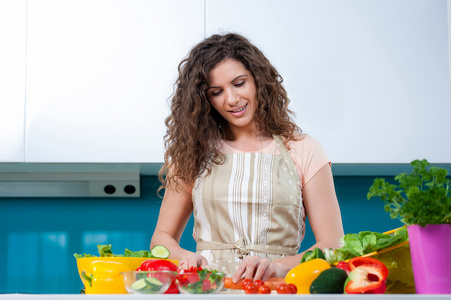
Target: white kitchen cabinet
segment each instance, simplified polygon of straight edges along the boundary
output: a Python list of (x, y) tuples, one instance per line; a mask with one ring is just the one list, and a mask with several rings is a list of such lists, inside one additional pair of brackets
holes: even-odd
[(28, 0), (28, 8), (26, 141), (26, 162), (125, 162), (151, 163), (163, 161), (165, 125), (164, 120), (168, 113), (167, 99), (171, 96), (179, 62), (184, 58), (192, 46), (204, 38), (204, 0), (198, 0), (43, 0)]
[(397, 1), (383, 0), (366, 1), (356, 0), (246, 0), (206, 0), (206, 36), (219, 32), (237, 32), (246, 36), (260, 48), (283, 76), (285, 87), (291, 100), (290, 107), (295, 111), (297, 123), (303, 130), (319, 140), (334, 163), (356, 164), (408, 163), (414, 159), (426, 159), (435, 163), (451, 163), (451, 114), (447, 9), (447, 1), (401, 0)]
[(26, 0), (2, 0), (0, 3), (0, 162), (24, 162), (24, 128), (25, 94), (25, 68), (26, 46)]

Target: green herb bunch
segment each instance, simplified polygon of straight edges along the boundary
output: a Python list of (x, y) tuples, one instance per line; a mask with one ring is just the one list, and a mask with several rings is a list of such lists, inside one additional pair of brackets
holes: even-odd
[(407, 225), (417, 224), (424, 227), (429, 224), (451, 224), (451, 199), (450, 194), (451, 180), (447, 178), (448, 172), (446, 169), (438, 167), (429, 167), (430, 163), (425, 159), (421, 160), (415, 160), (411, 162), (413, 170), (410, 174), (404, 173), (394, 176), (399, 185), (389, 183), (382, 178), (376, 178), (369, 190), (366, 198), (380, 197), (385, 203), (384, 210), (389, 213), (392, 219), (398, 218), (402, 222)]
[[(99, 257), (130, 257), (151, 258), (155, 258), (151, 253), (150, 251), (144, 250), (136, 251), (132, 251), (126, 248), (124, 252), (124, 254), (115, 254), (112, 252), (112, 248), (111, 244), (101, 245), (97, 245), (97, 246), (99, 254)], [(74, 253), (74, 257), (78, 259), (78, 258), (97, 257), (96, 255), (86, 254), (87, 253), (82, 254)]]

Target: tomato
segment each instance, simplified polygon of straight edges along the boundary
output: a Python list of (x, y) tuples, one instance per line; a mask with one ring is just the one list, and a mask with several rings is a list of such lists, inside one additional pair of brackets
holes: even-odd
[(184, 275), (187, 275), (188, 282), (191, 284), (193, 284), (199, 281), (200, 279), (200, 278), (199, 274), (196, 272), (192, 273), (188, 273)]
[(188, 274), (178, 274), (176, 277), (180, 285), (184, 286), (188, 284), (189, 283), (188, 278)]
[[(178, 267), (172, 262), (168, 260), (160, 259), (150, 259), (145, 261), (141, 264), (141, 266), (136, 270), (145, 271), (155, 271), (168, 270), (177, 272), (178, 271)], [(173, 281), (168, 289), (164, 294), (179, 294), (180, 292), (176, 284), (174, 279)]]
[(252, 283), (258, 287), (260, 287), (261, 286), (266, 284), (261, 280), (256, 280)]
[(204, 279), (202, 283), (202, 290), (203, 292), (207, 291), (211, 289), (211, 281), (207, 279)]
[(280, 294), (290, 294), (292, 293), (291, 288), (287, 285), (289, 284), (280, 284), (277, 288), (277, 293)]
[(290, 288), (292, 294), (296, 294), (297, 293), (297, 289), (296, 285), (290, 283), (289, 285), (288, 283), (288, 287)]
[(244, 286), (244, 292), (247, 294), (257, 294), (258, 292), (258, 288), (252, 283), (250, 283)]
[(253, 281), (250, 279), (244, 279), (242, 285), (244, 287), (249, 284), (253, 284)]
[(258, 287), (258, 293), (261, 294), (269, 294), (271, 293), (271, 289), (267, 286), (266, 285), (262, 285)]

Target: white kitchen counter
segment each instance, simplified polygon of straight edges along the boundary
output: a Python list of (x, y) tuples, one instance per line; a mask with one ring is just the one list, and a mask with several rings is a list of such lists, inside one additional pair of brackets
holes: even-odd
[(400, 300), (415, 299), (451, 299), (451, 295), (425, 295), (407, 294), (363, 295), (288, 295), (280, 295), (276, 294), (266, 295), (249, 295), (241, 293), (223, 293), (225, 294), (207, 295), (130, 295), (126, 294), (122, 295), (92, 295), (70, 294), (0, 294), (0, 299), (23, 300), (42, 300), (46, 299), (53, 300), (79, 300), (83, 299), (102, 300), (133, 300), (144, 299), (167, 300), (184, 298), (195, 299), (201, 298), (208, 299), (214, 298), (219, 299), (233, 298), (233, 300), (244, 300), (268, 298), (287, 299), (291, 299), (300, 298), (304, 299), (325, 300), (339, 299), (341, 300), (350, 299), (354, 300), (369, 299), (373, 300), (392, 299)]

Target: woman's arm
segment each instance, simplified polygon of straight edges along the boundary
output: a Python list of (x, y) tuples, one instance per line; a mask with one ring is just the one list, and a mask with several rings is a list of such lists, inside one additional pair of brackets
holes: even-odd
[(344, 234), (340, 210), (335, 191), (331, 169), (331, 168), (328, 164), (320, 169), (317, 173), (304, 187), (303, 196), (309, 222), (309, 223), (315, 236), (316, 242), (310, 249), (317, 247), (321, 249), (326, 248), (335, 248), (339, 247), (339, 240)]
[(151, 242), (151, 248), (157, 245), (163, 245), (169, 250), (171, 259), (179, 260), (180, 267), (184, 268), (188, 268), (192, 266), (202, 266), (208, 264), (205, 258), (190, 251), (184, 249), (180, 247), (179, 242), (186, 225), (193, 210), (191, 195), (183, 187), (180, 191), (176, 191), (170, 187), (166, 188), (157, 223)]
[[(339, 245), (339, 239), (344, 235), (340, 211), (335, 191), (331, 169), (329, 165), (324, 165), (303, 188), (303, 199), (307, 212), (310, 225), (315, 236), (316, 242), (310, 249), (317, 247), (321, 249), (326, 248), (331, 248), (336, 249)], [(303, 253), (275, 260), (271, 262), (267, 260), (256, 257), (246, 257), (232, 278), (236, 281), (244, 274), (245, 278), (250, 278), (266, 280), (270, 277), (284, 277), (290, 269), (298, 265), (302, 257)]]

